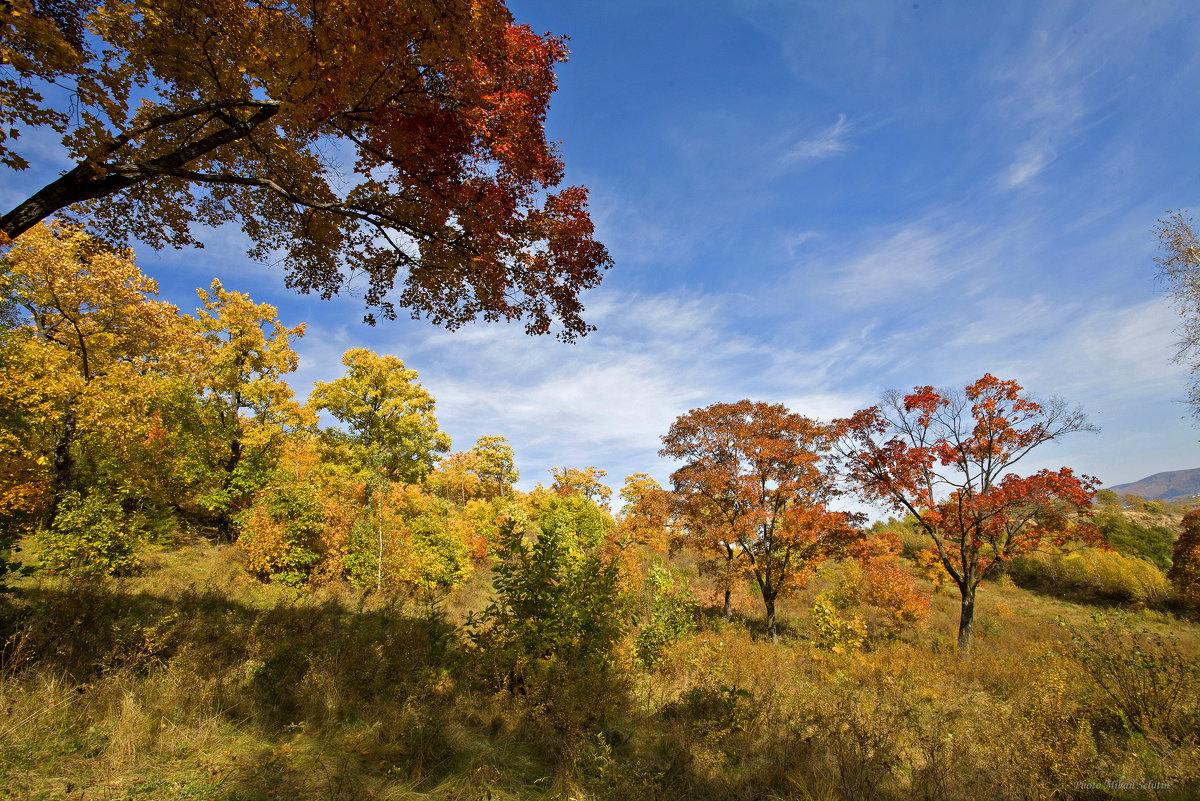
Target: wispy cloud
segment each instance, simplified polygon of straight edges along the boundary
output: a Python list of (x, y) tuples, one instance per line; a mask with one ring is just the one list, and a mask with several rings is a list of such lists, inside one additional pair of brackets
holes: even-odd
[(854, 131), (854, 125), (848, 121), (845, 114), (840, 114), (836, 122), (813, 138), (797, 141), (781, 156), (780, 161), (784, 165), (792, 165), (802, 162), (820, 160), (837, 156), (845, 152), (851, 147), (849, 139)]

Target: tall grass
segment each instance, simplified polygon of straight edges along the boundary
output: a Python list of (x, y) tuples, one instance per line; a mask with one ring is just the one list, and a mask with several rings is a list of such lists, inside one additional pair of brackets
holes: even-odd
[[(1200, 755), (1192, 715), (1200, 689), (1188, 682), (1173, 692), (1176, 714), (1169, 726), (1126, 726), (1088, 658), (1050, 622), (1057, 613), (1087, 627), (1085, 609), (1010, 586), (990, 586), (981, 593), (980, 618), (993, 620), (967, 663), (953, 652), (954, 599), (936, 596), (928, 626), (869, 637), (862, 651), (841, 654), (816, 647), (808, 607), (827, 584), (819, 581), (783, 606), (787, 633), (778, 647), (744, 622), (725, 623), (717, 614), (696, 615), (694, 630), (661, 641), (653, 666), (634, 661), (633, 631), (617, 651), (628, 697), (608, 716), (572, 726), (535, 714), (536, 697), (487, 681), (458, 624), (460, 616), (487, 603), (486, 581), (439, 602), (362, 595), (335, 586), (312, 594), (243, 582), (226, 549), (156, 557), (145, 577), (119, 582), (23, 581), (13, 596), (8, 644), (0, 657), (0, 798), (233, 799), (640, 799), (1030, 799), (1111, 797), (1076, 782), (1157, 782), (1139, 797), (1188, 799), (1200, 791)], [(1168, 666), (1196, 659), (1196, 626), (1142, 611), (1133, 620), (1148, 631), (1179, 630), (1177, 649), (1154, 651)], [(582, 681), (565, 669), (560, 681)]]

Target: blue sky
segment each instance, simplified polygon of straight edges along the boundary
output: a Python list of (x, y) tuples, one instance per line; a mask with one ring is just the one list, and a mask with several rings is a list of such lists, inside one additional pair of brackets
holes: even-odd
[[(277, 268), (247, 262), (237, 233), (204, 231), (205, 251), (160, 253), (139, 249), (139, 265), (161, 281), (164, 297), (190, 311), (195, 289), (218, 275), (226, 285), (279, 306), (285, 322), (309, 325), (293, 387), (303, 397), (314, 382), (339, 376), (343, 350), (361, 345), (400, 356), (438, 401), (438, 418), (460, 449), (482, 434), (502, 434), (514, 444), (525, 489), (547, 479), (550, 465), (597, 465), (617, 488), (626, 474), (643, 470), (666, 482), (672, 466), (657, 457), (660, 434), (690, 408), (746, 397), (782, 403), (803, 414), (829, 419), (872, 404), (887, 387), (963, 385), (988, 372), (1083, 406), (1101, 433), (1076, 435), (1037, 454), (1027, 467), (1067, 465), (1117, 484), (1155, 472), (1200, 466), (1199, 436), (1184, 405), (1187, 371), (1171, 363), (1177, 320), (1154, 281), (1154, 221), (1170, 209), (1200, 209), (1200, 50), (1200, 4), (1180, 3), (706, 2), (511, 0), (514, 16), (538, 30), (570, 35), (571, 61), (561, 66), (548, 124), (568, 163), (567, 182), (588, 185), (599, 236), (615, 258), (614, 270), (584, 300), (596, 332), (574, 346), (525, 336), (519, 326), (472, 326), (450, 333), (408, 319), (367, 328), (355, 297), (324, 302), (287, 293)], [(0, 182), (0, 202), (7, 208), (40, 177), (35, 171)]]

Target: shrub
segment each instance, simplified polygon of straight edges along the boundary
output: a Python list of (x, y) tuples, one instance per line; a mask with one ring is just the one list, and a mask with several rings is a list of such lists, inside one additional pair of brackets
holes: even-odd
[(866, 638), (867, 631), (865, 622), (861, 616), (856, 614), (844, 616), (840, 613), (831, 593), (827, 592), (819, 595), (810, 609), (816, 633), (816, 643), (818, 647), (838, 653), (848, 653), (858, 650)]
[(685, 576), (658, 565), (652, 565), (648, 570), (645, 593), (645, 621), (636, 633), (634, 640), (634, 656), (642, 666), (651, 669), (659, 665), (670, 645), (693, 630), (695, 623), (694, 617), (697, 603)]
[(922, 621), (928, 617), (930, 610), (929, 601), (917, 588), (908, 572), (892, 559), (872, 559), (863, 566), (864, 584), (863, 599), (867, 604), (879, 610), (890, 627), (894, 628)]
[(319, 549), (326, 515), (313, 487), (290, 482), (269, 486), (261, 492), (253, 505), (238, 517), (240, 532), (239, 545), (245, 554), (247, 569), (261, 579), (276, 581), (293, 586), (303, 584), (320, 558)]
[(938, 594), (950, 580), (950, 576), (937, 552), (931, 549), (925, 549), (918, 552), (915, 557), (918, 573), (922, 578), (932, 583), (934, 593)]
[(1019, 581), (1060, 589), (1087, 592), (1103, 598), (1134, 603), (1163, 602), (1171, 596), (1171, 587), (1161, 572), (1151, 564), (1139, 558), (1091, 548), (1084, 548), (1068, 554), (1052, 553), (1031, 553), (1014, 560), (1009, 567), (1010, 574)]
[(85, 496), (75, 493), (68, 494), (61, 502), (51, 530), (41, 533), (42, 550), (39, 556), (40, 567), (46, 571), (73, 576), (123, 575), (136, 570), (141, 563), (137, 552), (146, 539), (146, 520), (141, 514), (124, 512), (120, 499), (109, 494), (97, 492)]
[(1174, 544), (1172, 568), (1167, 575), (1178, 591), (1181, 601), (1188, 605), (1196, 606), (1200, 605), (1200, 510), (1192, 510), (1182, 518), (1183, 532)]
[(620, 564), (600, 548), (586, 548), (563, 526), (549, 525), (530, 543), (512, 522), (502, 534), (493, 571), (494, 596), (482, 613), (469, 615), (466, 628), (483, 664), (491, 670), (493, 680), (506, 687), (512, 694), (524, 696), (529, 710), (563, 729), (589, 724), (613, 712), (621, 697), (621, 674), (617, 661), (617, 647), (629, 627), (628, 603), (619, 590)]
[(416, 484), (402, 487), (391, 487), (381, 505), (377, 497), (352, 530), (349, 551), (345, 561), (352, 580), (359, 585), (430, 591), (435, 589), (455, 587), (468, 579), (472, 572), (472, 554), (469, 527), (462, 525), (462, 518), (452, 518), (446, 502), (424, 492)]
[(1193, 732), (1197, 713), (1200, 709), (1200, 666), (1195, 659), (1182, 653), (1175, 636), (1158, 634), (1138, 625), (1127, 615), (1107, 615), (1095, 613), (1090, 625), (1069, 629), (1075, 648), (1075, 654), (1086, 672), (1107, 697), (1112, 711), (1126, 728), (1135, 728), (1146, 734), (1156, 734), (1176, 739), (1182, 738)]

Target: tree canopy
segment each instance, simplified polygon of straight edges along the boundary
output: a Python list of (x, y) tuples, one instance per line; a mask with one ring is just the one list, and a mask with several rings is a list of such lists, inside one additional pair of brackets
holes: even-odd
[[(694, 541), (705, 551), (717, 555), (717, 573), (731, 574), (735, 558), (746, 560), (763, 597), (771, 639), (777, 639), (775, 603), (779, 596), (803, 585), (813, 567), (828, 558), (843, 554), (846, 546), (858, 536), (853, 515), (831, 510), (828, 505), (838, 493), (823, 458), (831, 449), (833, 429), (817, 421), (791, 412), (782, 405), (745, 400), (692, 410), (678, 418), (664, 437), (661, 455), (685, 462), (671, 477), (679, 502), (680, 513)], [(729, 585), (726, 581), (726, 615), (729, 610)]]
[(368, 321), (403, 310), (452, 328), (474, 319), (524, 319), (529, 333), (546, 333), (557, 322), (559, 339), (569, 340), (588, 332), (577, 294), (598, 283), (611, 258), (593, 234), (584, 187), (559, 187), (565, 164), (543, 131), (547, 106), (556, 85), (554, 66), (568, 57), (564, 40), (517, 24), (501, 0), (395, 3), (378, 0), (322, 0), (302, 5), (242, 0), (140, 0), (94, 7), (76, 0), (48, 3), (14, 0), (0, 5), (0, 163), (17, 171), (30, 166), (19, 145), (48, 128), (58, 133), (75, 166), (0, 216), (0, 240), (13, 238), (56, 213), (88, 219), (93, 231), (118, 244), (135, 238), (156, 247), (198, 245), (194, 226), (240, 223), (256, 258), (283, 258), (290, 287), (328, 297), (361, 275)]
[(1089, 518), (1096, 479), (1077, 475), (1069, 468), (1039, 471), (1024, 477), (1009, 471), (1033, 449), (1073, 432), (1093, 430), (1082, 411), (1069, 407), (1060, 398), (1038, 403), (1015, 382), (986, 375), (961, 390), (934, 390), (932, 386), (916, 387), (911, 394), (888, 391), (880, 404), (837, 423), (844, 427), (841, 448), (848, 476), (867, 499), (910, 516), (918, 529), (931, 538), (942, 564), (960, 590), (962, 602), (958, 646), (965, 653), (970, 647), (976, 590), (981, 582), (998, 571), (1004, 562), (1049, 543), (1064, 547), (1072, 540), (1097, 541), (1100, 533), (1091, 525), (1075, 526), (1075, 521)]

